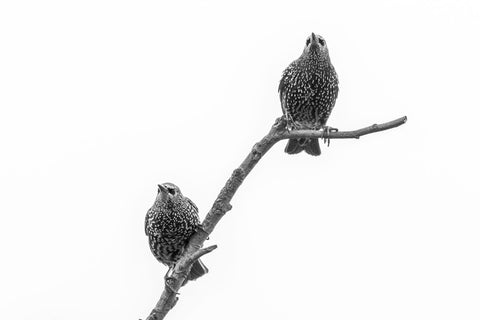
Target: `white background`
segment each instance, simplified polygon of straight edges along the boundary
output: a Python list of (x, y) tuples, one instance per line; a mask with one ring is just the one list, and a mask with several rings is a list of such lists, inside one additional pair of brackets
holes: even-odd
[(156, 196), (156, 183), (173, 182), (198, 204), (203, 217), (230, 174), (281, 113), (277, 88), (282, 70), (301, 54), (306, 37), (313, 31), (325, 37), (340, 80), (340, 94), (329, 124), (345, 131), (408, 115), (407, 125), (357, 140), (336, 140), (317, 158), (306, 155), (290, 156), (283, 153), (285, 142), (277, 144), (257, 166), (233, 198), (233, 209), (220, 223), (208, 241), (220, 248), (203, 259), (211, 273), (184, 288), (169, 319), (480, 319), (479, 114), (480, 4), (476, 1), (383, 1), (247, 2), (233, 4), (222, 1), (95, 1), (2, 1), (0, 5), (0, 319), (145, 319), (160, 295), (166, 270), (150, 254), (143, 228), (144, 216)]

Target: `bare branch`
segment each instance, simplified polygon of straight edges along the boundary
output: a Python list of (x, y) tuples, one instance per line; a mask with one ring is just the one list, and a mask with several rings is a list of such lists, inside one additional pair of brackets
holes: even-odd
[(203, 221), (202, 226), (191, 238), (187, 247), (181, 258), (177, 263), (159, 300), (149, 316), (146, 320), (158, 320), (163, 319), (166, 315), (175, 305), (178, 299), (177, 294), (190, 270), (193, 263), (202, 256), (214, 250), (217, 246), (215, 245), (202, 249), (203, 243), (213, 231), (216, 225), (224, 215), (228, 211), (232, 208), (230, 202), (238, 188), (239, 188), (245, 178), (270, 148), (276, 143), (281, 140), (293, 138), (300, 138), (357, 139), (361, 136), (377, 132), (394, 128), (404, 124), (407, 120), (407, 116), (392, 121), (381, 124), (376, 124), (363, 128), (351, 131), (325, 132), (321, 130), (308, 130), (288, 131), (286, 128), (286, 121), (284, 117), (279, 117), (275, 122), (270, 131), (262, 140), (255, 144), (251, 151), (237, 169), (236, 168), (220, 192), (212, 207)]

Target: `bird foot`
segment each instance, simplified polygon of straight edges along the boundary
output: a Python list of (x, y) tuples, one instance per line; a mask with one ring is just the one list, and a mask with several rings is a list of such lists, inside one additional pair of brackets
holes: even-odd
[[(337, 132), (340, 131), (336, 128), (331, 127), (327, 126), (324, 126), (323, 129), (324, 134), (326, 133), (328, 135), (333, 132)], [(330, 144), (330, 138), (328, 137), (324, 137), (323, 140), (323, 142), (327, 144), (328, 147)]]
[(291, 132), (294, 128), (294, 125), (293, 120), (291, 116), (287, 114), (286, 117), (286, 127), (287, 131)]

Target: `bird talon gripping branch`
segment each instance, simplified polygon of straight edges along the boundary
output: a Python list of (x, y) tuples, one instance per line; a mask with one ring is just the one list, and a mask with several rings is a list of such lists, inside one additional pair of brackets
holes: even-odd
[(293, 120), (291, 116), (292, 115), (286, 115), (286, 130), (290, 132), (290, 131), (294, 130), (294, 125)]
[(330, 145), (330, 137), (329, 139), (328, 135), (333, 132), (336, 132), (340, 131), (336, 128), (331, 127), (327, 126), (324, 126), (323, 129), (324, 134), (326, 134), (323, 139), (323, 142), (327, 144), (328, 148)]

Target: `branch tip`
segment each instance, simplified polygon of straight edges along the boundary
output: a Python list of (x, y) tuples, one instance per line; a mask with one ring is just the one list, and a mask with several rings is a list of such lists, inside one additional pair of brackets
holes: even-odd
[(189, 263), (193, 264), (196, 260), (218, 248), (218, 246), (216, 245), (211, 245), (211, 246), (204, 248), (200, 249), (191, 255), (190, 259), (188, 259), (188, 263)]

